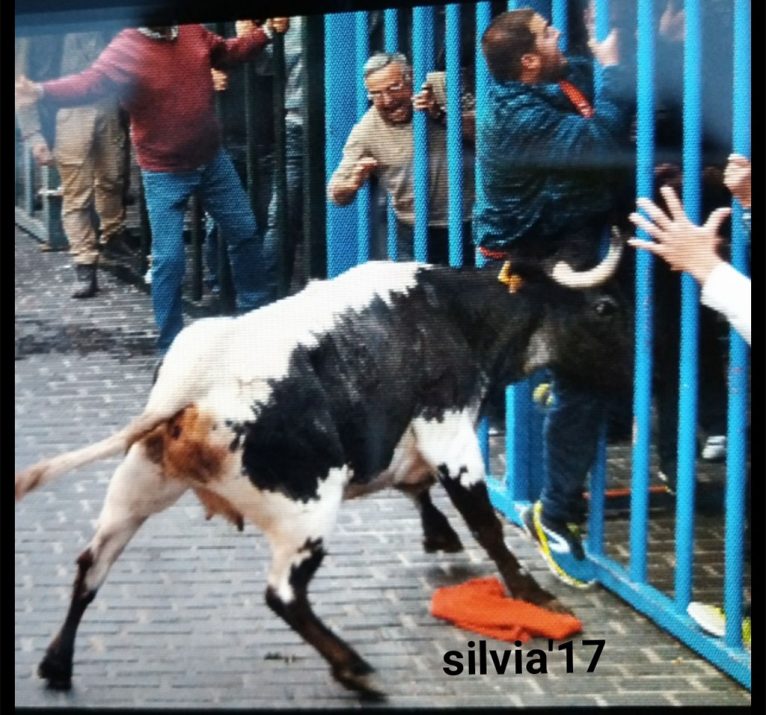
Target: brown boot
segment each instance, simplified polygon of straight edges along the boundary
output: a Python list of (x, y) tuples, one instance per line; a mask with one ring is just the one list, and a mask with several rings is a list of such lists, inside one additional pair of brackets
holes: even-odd
[(72, 294), (72, 298), (89, 298), (95, 296), (98, 290), (96, 264), (75, 264), (76, 282), (75, 286), (76, 290)]

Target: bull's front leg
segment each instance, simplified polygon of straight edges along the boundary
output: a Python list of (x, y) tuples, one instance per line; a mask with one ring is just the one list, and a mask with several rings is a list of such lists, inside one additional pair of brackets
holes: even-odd
[(505, 543), (502, 525), (491, 504), (484, 479), (485, 473), (480, 449), (470, 416), (464, 413), (456, 413), (436, 422), (421, 421), (416, 433), (418, 438), (418, 448), (423, 456), (434, 465), (438, 477), (456, 508), (460, 512), (474, 537), (496, 564), (510, 596), (559, 612), (570, 613), (568, 609), (558, 602), (554, 595), (539, 586), (535, 579), (520, 565)]
[(268, 513), (280, 513), (280, 518), (272, 520), (263, 526), (271, 545), (272, 560), (266, 593), (266, 604), (307, 642), (315, 648), (329, 663), (333, 677), (346, 687), (367, 698), (378, 699), (386, 697), (373, 676), (374, 670), (355, 650), (326, 626), (314, 612), (308, 598), (308, 587), (325, 554), (323, 544), (335, 522), (347, 476), (346, 469), (331, 469), (320, 496), (305, 503), (295, 502), (265, 492), (260, 496)]

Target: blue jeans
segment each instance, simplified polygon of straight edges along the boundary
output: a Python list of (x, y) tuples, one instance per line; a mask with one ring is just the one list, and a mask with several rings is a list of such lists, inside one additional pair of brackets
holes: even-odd
[(580, 523), (586, 519), (587, 508), (583, 493), (588, 475), (596, 457), (600, 427), (606, 416), (607, 403), (605, 398), (571, 383), (563, 377), (554, 376), (552, 383), (554, 403), (546, 413), (543, 428), (543, 487), (540, 496), (544, 518), (551, 521)]
[(155, 317), (159, 332), (156, 348), (163, 355), (183, 326), (182, 303), (182, 285), (185, 267), (185, 255), (183, 237), (183, 223), (187, 202), (192, 193), (199, 192), (204, 206), (220, 227), (227, 246), (236, 298), (236, 312), (242, 313), (255, 309), (269, 302), (272, 298), (264, 268), (255, 219), (246, 193), (227, 153), (221, 149), (209, 163), (191, 171), (177, 172), (161, 172), (141, 170), (152, 237), (152, 299)]
[(296, 250), (303, 238), (303, 127), (289, 121), (286, 125), (285, 143), (287, 196), (286, 229), (284, 240), (286, 244), (283, 249), (277, 229), (277, 209), (276, 176), (274, 180), (268, 211), (268, 224), (263, 246), (264, 260), (271, 283), (271, 288), (275, 295), (279, 290), (278, 283), (280, 279), (279, 270), (280, 250), (284, 250), (285, 262), (284, 269), (285, 273), (284, 278), (288, 293), (292, 279)]

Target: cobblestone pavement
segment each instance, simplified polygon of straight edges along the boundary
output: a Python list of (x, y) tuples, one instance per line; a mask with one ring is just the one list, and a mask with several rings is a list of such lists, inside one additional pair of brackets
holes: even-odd
[[(333, 682), (323, 660), (267, 609), (263, 597), (269, 556), (265, 539), (250, 525), (241, 534), (219, 518), (206, 523), (201, 507), (191, 494), (146, 523), (118, 561), (81, 624), (75, 659), (74, 688), (68, 693), (47, 691), (35, 671), (49, 641), (64, 619), (75, 569), (73, 561), (90, 538), (115, 460), (90, 465), (29, 496), (15, 508), (15, 705), (70, 708), (131, 707), (217, 708), (360, 707), (360, 701)], [(435, 619), (428, 611), (433, 588), (496, 573), (444, 495), (436, 488), (433, 498), (457, 529), (467, 551), (454, 555), (429, 555), (421, 552), (419, 520), (409, 501), (396, 493), (384, 493), (345, 504), (327, 557), (310, 589), (317, 613), (374, 665), (389, 695), (388, 706), (677, 705), (749, 705), (750, 694), (607, 591), (597, 588), (582, 593), (561, 585), (547, 572), (533, 547), (508, 523), (504, 528), (509, 545), (546, 588), (555, 591), (584, 623), (584, 638), (605, 638), (606, 646), (594, 674), (584, 674), (591, 654), (575, 639), (575, 673), (566, 675), (562, 653), (551, 654), (547, 675), (527, 673), (447, 676), (442, 656), (448, 650), (468, 651), (467, 642), (479, 638)], [(16, 279), (16, 467), (110, 434), (142, 409), (150, 385), (153, 363), (153, 323), (148, 294), (101, 271), (102, 292), (96, 300), (70, 301), (71, 270), (65, 253), (41, 253), (36, 242), (18, 231), (15, 243)], [(721, 593), (720, 517), (699, 517), (698, 528), (705, 531), (705, 552), (697, 561), (711, 598)], [(651, 521), (651, 582), (666, 580), (672, 558), (672, 529), (661, 516)], [(625, 557), (626, 521), (612, 518), (606, 525), (610, 552)], [(610, 453), (610, 473), (626, 469), (625, 448)], [(487, 648), (510, 649), (512, 644), (488, 639)], [(545, 641), (532, 641), (523, 648), (546, 647)]]

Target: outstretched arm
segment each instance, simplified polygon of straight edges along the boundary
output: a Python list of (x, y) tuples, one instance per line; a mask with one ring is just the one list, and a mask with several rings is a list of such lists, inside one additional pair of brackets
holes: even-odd
[(689, 220), (679, 199), (670, 187), (664, 185), (660, 190), (668, 207), (669, 216), (648, 199), (638, 199), (638, 205), (647, 212), (651, 221), (634, 212), (630, 216), (630, 220), (649, 234), (656, 242), (632, 239), (627, 242), (634, 247), (647, 250), (663, 259), (675, 270), (686, 270), (702, 285), (701, 302), (723, 314), (738, 333), (750, 344), (751, 332), (751, 291), (750, 280), (720, 258), (716, 250), (721, 240), (717, 230), (730, 212), (730, 208), (720, 208), (713, 212), (703, 226), (697, 226)]

